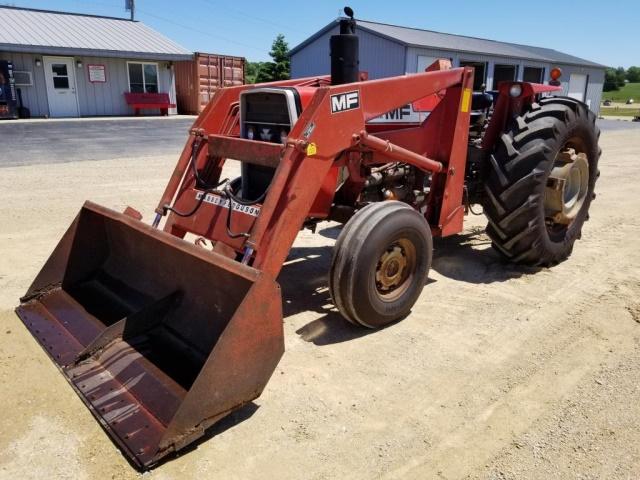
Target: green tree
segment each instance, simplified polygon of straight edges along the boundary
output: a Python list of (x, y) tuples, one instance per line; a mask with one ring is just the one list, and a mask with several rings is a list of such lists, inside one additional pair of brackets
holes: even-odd
[(617, 77), (615, 69), (611, 68), (607, 68), (605, 71), (605, 78), (603, 88), (604, 92), (620, 90), (617, 83)]
[(626, 72), (624, 68), (619, 66), (616, 70), (616, 72), (617, 84), (619, 88), (623, 87), (625, 84), (626, 76)]
[(619, 67), (616, 69), (610, 67), (605, 70), (605, 80), (603, 88), (604, 91), (613, 91), (618, 90), (625, 85), (626, 72), (623, 67)]
[(256, 78), (257, 83), (281, 80), (285, 80), (290, 78), (290, 60), (288, 54), (289, 48), (287, 43), (283, 34), (279, 34), (273, 42), (271, 50), (269, 54), (273, 61), (269, 62), (265, 62), (261, 65)]
[(627, 69), (626, 74), (626, 79), (631, 83), (639, 83), (640, 81), (640, 67), (634, 66), (632, 66)]
[(246, 70), (245, 75), (245, 80), (247, 84), (252, 84), (256, 83), (258, 75), (260, 70), (267, 62), (251, 62), (247, 61), (245, 67)]

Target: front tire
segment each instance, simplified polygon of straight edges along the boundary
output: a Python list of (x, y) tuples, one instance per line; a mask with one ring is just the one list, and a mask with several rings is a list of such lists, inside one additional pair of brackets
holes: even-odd
[(329, 278), (329, 288), (334, 303), (344, 317), (352, 323), (371, 328), (379, 328), (405, 317), (414, 305), (426, 282), (432, 258), (432, 239), (428, 224), (422, 215), (406, 204), (396, 201), (386, 201), (368, 205), (356, 213), (344, 227), (336, 243)]
[(571, 254), (576, 239), (580, 238), (583, 224), (588, 218), (588, 212), (599, 172), (597, 166), (601, 151), (598, 145), (599, 132), (595, 116), (584, 103), (566, 97), (547, 97), (532, 105), (524, 115), (515, 119), (498, 141), (494, 152), (489, 158), (483, 205), (488, 221), (487, 231), (497, 251), (513, 262), (530, 265), (551, 266), (563, 261)]

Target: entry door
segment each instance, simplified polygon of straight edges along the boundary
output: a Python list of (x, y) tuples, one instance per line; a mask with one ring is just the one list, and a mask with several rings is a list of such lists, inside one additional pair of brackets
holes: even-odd
[(584, 101), (585, 93), (587, 85), (587, 75), (583, 74), (571, 74), (570, 76), (568, 94), (569, 97), (576, 99), (580, 101)]
[(61, 57), (43, 57), (49, 109), (51, 117), (77, 117), (79, 113), (78, 110), (78, 105), (74, 64), (73, 58)]

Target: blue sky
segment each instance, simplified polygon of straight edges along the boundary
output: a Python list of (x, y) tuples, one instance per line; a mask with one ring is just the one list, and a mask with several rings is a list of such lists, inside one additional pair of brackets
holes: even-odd
[[(271, 42), (278, 33), (284, 33), (291, 48), (337, 17), (343, 6), (348, 3), (360, 18), (369, 20), (551, 48), (604, 64), (614, 66), (640, 65), (639, 30), (640, 0), (536, 0), (531, 2), (487, 0), (482, 2), (413, 0), (404, 1), (352, 0), (320, 0), (302, 1), (266, 0), (244, 0), (236, 2), (217, 0), (137, 0), (137, 18), (191, 50), (244, 56), (251, 60), (267, 60)], [(124, 0), (55, 0), (0, 0), (0, 3), (26, 7), (80, 12), (125, 17)]]

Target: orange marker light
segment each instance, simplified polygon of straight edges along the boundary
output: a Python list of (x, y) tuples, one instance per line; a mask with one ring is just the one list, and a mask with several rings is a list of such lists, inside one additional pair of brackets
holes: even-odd
[(550, 76), (552, 80), (556, 81), (561, 77), (562, 73), (561, 69), (556, 67), (550, 71)]

